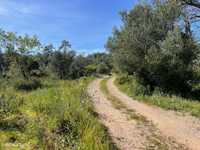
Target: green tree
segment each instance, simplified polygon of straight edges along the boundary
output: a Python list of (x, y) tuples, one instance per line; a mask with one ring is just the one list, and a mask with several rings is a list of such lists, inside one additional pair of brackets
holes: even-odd
[(84, 57), (80, 55), (80, 56), (75, 57), (73, 62), (71, 63), (70, 70), (70, 77), (74, 79), (75, 78), (77, 78), (88, 75), (86, 74), (86, 70), (85, 70), (87, 65), (89, 64), (88, 60)]
[(1, 51), (0, 49), (0, 77), (4, 74), (6, 65), (5, 62), (4, 56), (2, 52)]
[(63, 40), (58, 50), (61, 51), (66, 52), (71, 49), (71, 45), (69, 41)]
[[(196, 80), (194, 73), (192, 69), (196, 60), (198, 53), (198, 44), (194, 42), (192, 35), (178, 27), (178, 26), (183, 20), (185, 14), (181, 7), (176, 3), (169, 1), (158, 2), (154, 5), (142, 4), (137, 5), (130, 11), (121, 13), (124, 25), (119, 29), (114, 29), (112, 37), (108, 38), (107, 47), (111, 53), (113, 58), (115, 68), (121, 72), (125, 72), (131, 75), (136, 76), (140, 83), (148, 87), (153, 91), (155, 87), (159, 87), (166, 92), (174, 92), (180, 94), (182, 94), (187, 91), (191, 91), (191, 83)], [(176, 82), (176, 78), (178, 78), (178, 82)], [(178, 88), (181, 84), (182, 88)]]
[(70, 46), (69, 42), (64, 41), (64, 43), (63, 41), (59, 49), (60, 50), (58, 50), (54, 52), (53, 53), (51, 57), (50, 63), (50, 67), (52, 71), (57, 77), (61, 79), (65, 79), (70, 78), (70, 67), (73, 61), (75, 56), (75, 52), (70, 50)]
[(157, 69), (153, 72), (155, 72), (159, 78), (158, 82), (157, 84), (162, 87), (165, 91), (169, 92), (170, 91), (181, 94), (184, 96), (188, 96), (186, 95), (191, 92), (193, 84), (198, 80), (197, 74), (195, 74), (194, 68), (195, 62), (198, 58), (199, 52), (198, 44), (191, 38), (187, 37), (185, 33), (181, 32), (182, 31), (178, 28), (173, 29), (175, 30), (169, 32), (166, 38), (161, 44), (161, 48), (159, 54), (160, 58), (155, 67)]
[(100, 63), (102, 64), (97, 65), (97, 73), (102, 74), (109, 74), (110, 72), (110, 68), (104, 63)]

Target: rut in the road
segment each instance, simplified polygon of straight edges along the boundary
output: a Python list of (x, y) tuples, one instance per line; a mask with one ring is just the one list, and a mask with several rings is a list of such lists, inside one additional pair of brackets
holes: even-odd
[(168, 137), (172, 137), (178, 142), (188, 146), (191, 149), (196, 150), (200, 150), (200, 120), (194, 117), (188, 116), (182, 116), (172, 111), (168, 111), (161, 109), (157, 107), (147, 105), (134, 100), (123, 93), (114, 85), (114, 82), (115, 78), (111, 78), (107, 83), (107, 86), (110, 93), (112, 95), (116, 97), (129, 109), (134, 110), (138, 113), (144, 116), (149, 120), (153, 122), (161, 132), (164, 135)]
[[(91, 83), (88, 89), (88, 92), (92, 99), (97, 113), (99, 114), (100, 119), (104, 125), (108, 128), (109, 133), (113, 140), (113, 141), (120, 149), (125, 150), (138, 150), (147, 149), (151, 150), (156, 149), (161, 149), (165, 150), (170, 149), (170, 150), (177, 149), (186, 149), (181, 145), (170, 139), (166, 138), (160, 134), (158, 130), (153, 126), (151, 122), (148, 121), (141, 116), (136, 114), (133, 110), (130, 110), (124, 107), (119, 108), (115, 107), (110, 99), (109, 100), (107, 96), (104, 95), (100, 89), (100, 84), (101, 80), (99, 79)], [(115, 104), (117, 100), (116, 99)]]

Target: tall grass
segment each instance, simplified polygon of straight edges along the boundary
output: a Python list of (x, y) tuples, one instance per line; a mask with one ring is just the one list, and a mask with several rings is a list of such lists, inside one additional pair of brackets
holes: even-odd
[(190, 114), (197, 117), (200, 117), (200, 102), (196, 100), (191, 99), (187, 99), (177, 96), (174, 95), (172, 96), (167, 95), (163, 93), (159, 92), (159, 90), (155, 90), (155, 91), (153, 94), (149, 95), (148, 93), (148, 89), (143, 88), (140, 84), (137, 83), (136, 79), (132, 76), (118, 76), (116, 80), (115, 79), (115, 83), (119, 88), (119, 89), (131, 97), (132, 97), (137, 100), (144, 102), (151, 105), (155, 105), (168, 110), (172, 110)]
[(18, 150), (25, 149), (25, 150), (38, 149), (56, 150), (63, 149), (105, 150), (114, 148), (107, 133), (105, 128), (101, 125), (96, 117), (89, 99), (85, 91), (87, 86), (91, 79), (87, 78), (83, 78), (79, 80), (67, 81), (47, 80), (43, 81), (43, 88), (28, 92), (15, 91), (13, 87), (7, 86), (5, 89), (1, 88), (0, 95), (0, 149)]

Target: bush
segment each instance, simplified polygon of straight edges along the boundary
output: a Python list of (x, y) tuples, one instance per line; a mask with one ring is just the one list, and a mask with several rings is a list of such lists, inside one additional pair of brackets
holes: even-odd
[[(186, 112), (194, 116), (199, 117), (200, 117), (200, 102), (195, 99), (187, 99), (177, 96), (173, 95), (169, 95), (165, 93), (163, 93), (161, 89), (157, 88), (155, 88), (154, 92), (149, 95), (144, 94), (146, 95), (136, 93), (137, 85), (138, 87), (137, 82), (135, 78), (131, 76), (128, 76), (128, 82), (121, 82), (119, 81), (124, 78), (119, 77), (117, 78), (115, 83), (119, 88), (121, 90), (131, 97), (132, 97), (136, 100), (138, 100), (144, 102), (148, 104), (155, 105), (168, 110), (171, 110), (183, 112), (185, 113)], [(199, 88), (198, 86), (197, 88)]]
[(102, 63), (98, 65), (97, 68), (97, 73), (102, 74), (106, 74), (110, 73), (110, 69), (111, 70), (105, 63)]
[(85, 69), (85, 73), (87, 76), (94, 75), (96, 74), (97, 66), (96, 64), (92, 64), (85, 66), (84, 71)]
[(19, 113), (19, 107), (24, 104), (24, 99), (20, 98), (16, 96), (6, 96), (2, 95), (1, 97), (0, 95), (0, 118), (2, 119), (7, 117), (13, 114), (15, 114)]
[(156, 86), (160, 87), (164, 92), (172, 94), (176, 94), (184, 96), (186, 96), (192, 91), (192, 87), (195, 82), (198, 81), (198, 77), (193, 69), (194, 65), (194, 61), (196, 61), (199, 50), (196, 43), (195, 42), (192, 38), (185, 37), (186, 35), (178, 28), (176, 28), (172, 31), (168, 32), (168, 34), (166, 38), (161, 44), (161, 50), (156, 54), (152, 54), (160, 57), (158, 58), (156, 63), (151, 63), (156, 59), (152, 57), (150, 61), (150, 65), (152, 66), (149, 70), (149, 71)]
[(28, 121), (26, 117), (21, 114), (16, 114), (18, 115), (15, 115), (11, 117), (9, 117), (5, 119), (0, 119), (0, 129), (3, 130), (19, 130), (24, 131), (26, 125)]
[(18, 80), (16, 81), (14, 87), (16, 88), (14, 89), (28, 91), (34, 90), (38, 88), (41, 88), (42, 86), (41, 82), (39, 81), (41, 80), (35, 79), (29, 80), (25, 80), (21, 79), (23, 80)]
[[(150, 89), (150, 86), (145, 86), (141, 84), (137, 81), (135, 77), (127, 75), (122, 75), (118, 77), (116, 81), (118, 84), (123, 85), (127, 85), (129, 89), (130, 92), (136, 96), (141, 95), (151, 95), (152, 93)], [(129, 85), (131, 86), (128, 86)]]

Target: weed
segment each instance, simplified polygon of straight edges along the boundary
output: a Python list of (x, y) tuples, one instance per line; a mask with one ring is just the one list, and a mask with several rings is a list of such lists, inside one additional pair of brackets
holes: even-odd
[(104, 127), (99, 122), (97, 118), (94, 114), (93, 108), (90, 100), (86, 93), (86, 88), (88, 84), (92, 79), (90, 78), (84, 78), (79, 80), (75, 80), (67, 81), (46, 79), (42, 81), (42, 85), (46, 85), (41, 89), (36, 89), (28, 92), (16, 90), (9, 84), (4, 90), (0, 85), (0, 95), (2, 95), (0, 99), (0, 113), (1, 117), (0, 122), (0, 136), (1, 142), (0, 147), (7, 149), (24, 149), (23, 148), (28, 150), (32, 148), (39, 149), (50, 149), (54, 150), (59, 149), (91, 149), (102, 150), (113, 149), (113, 145)]

